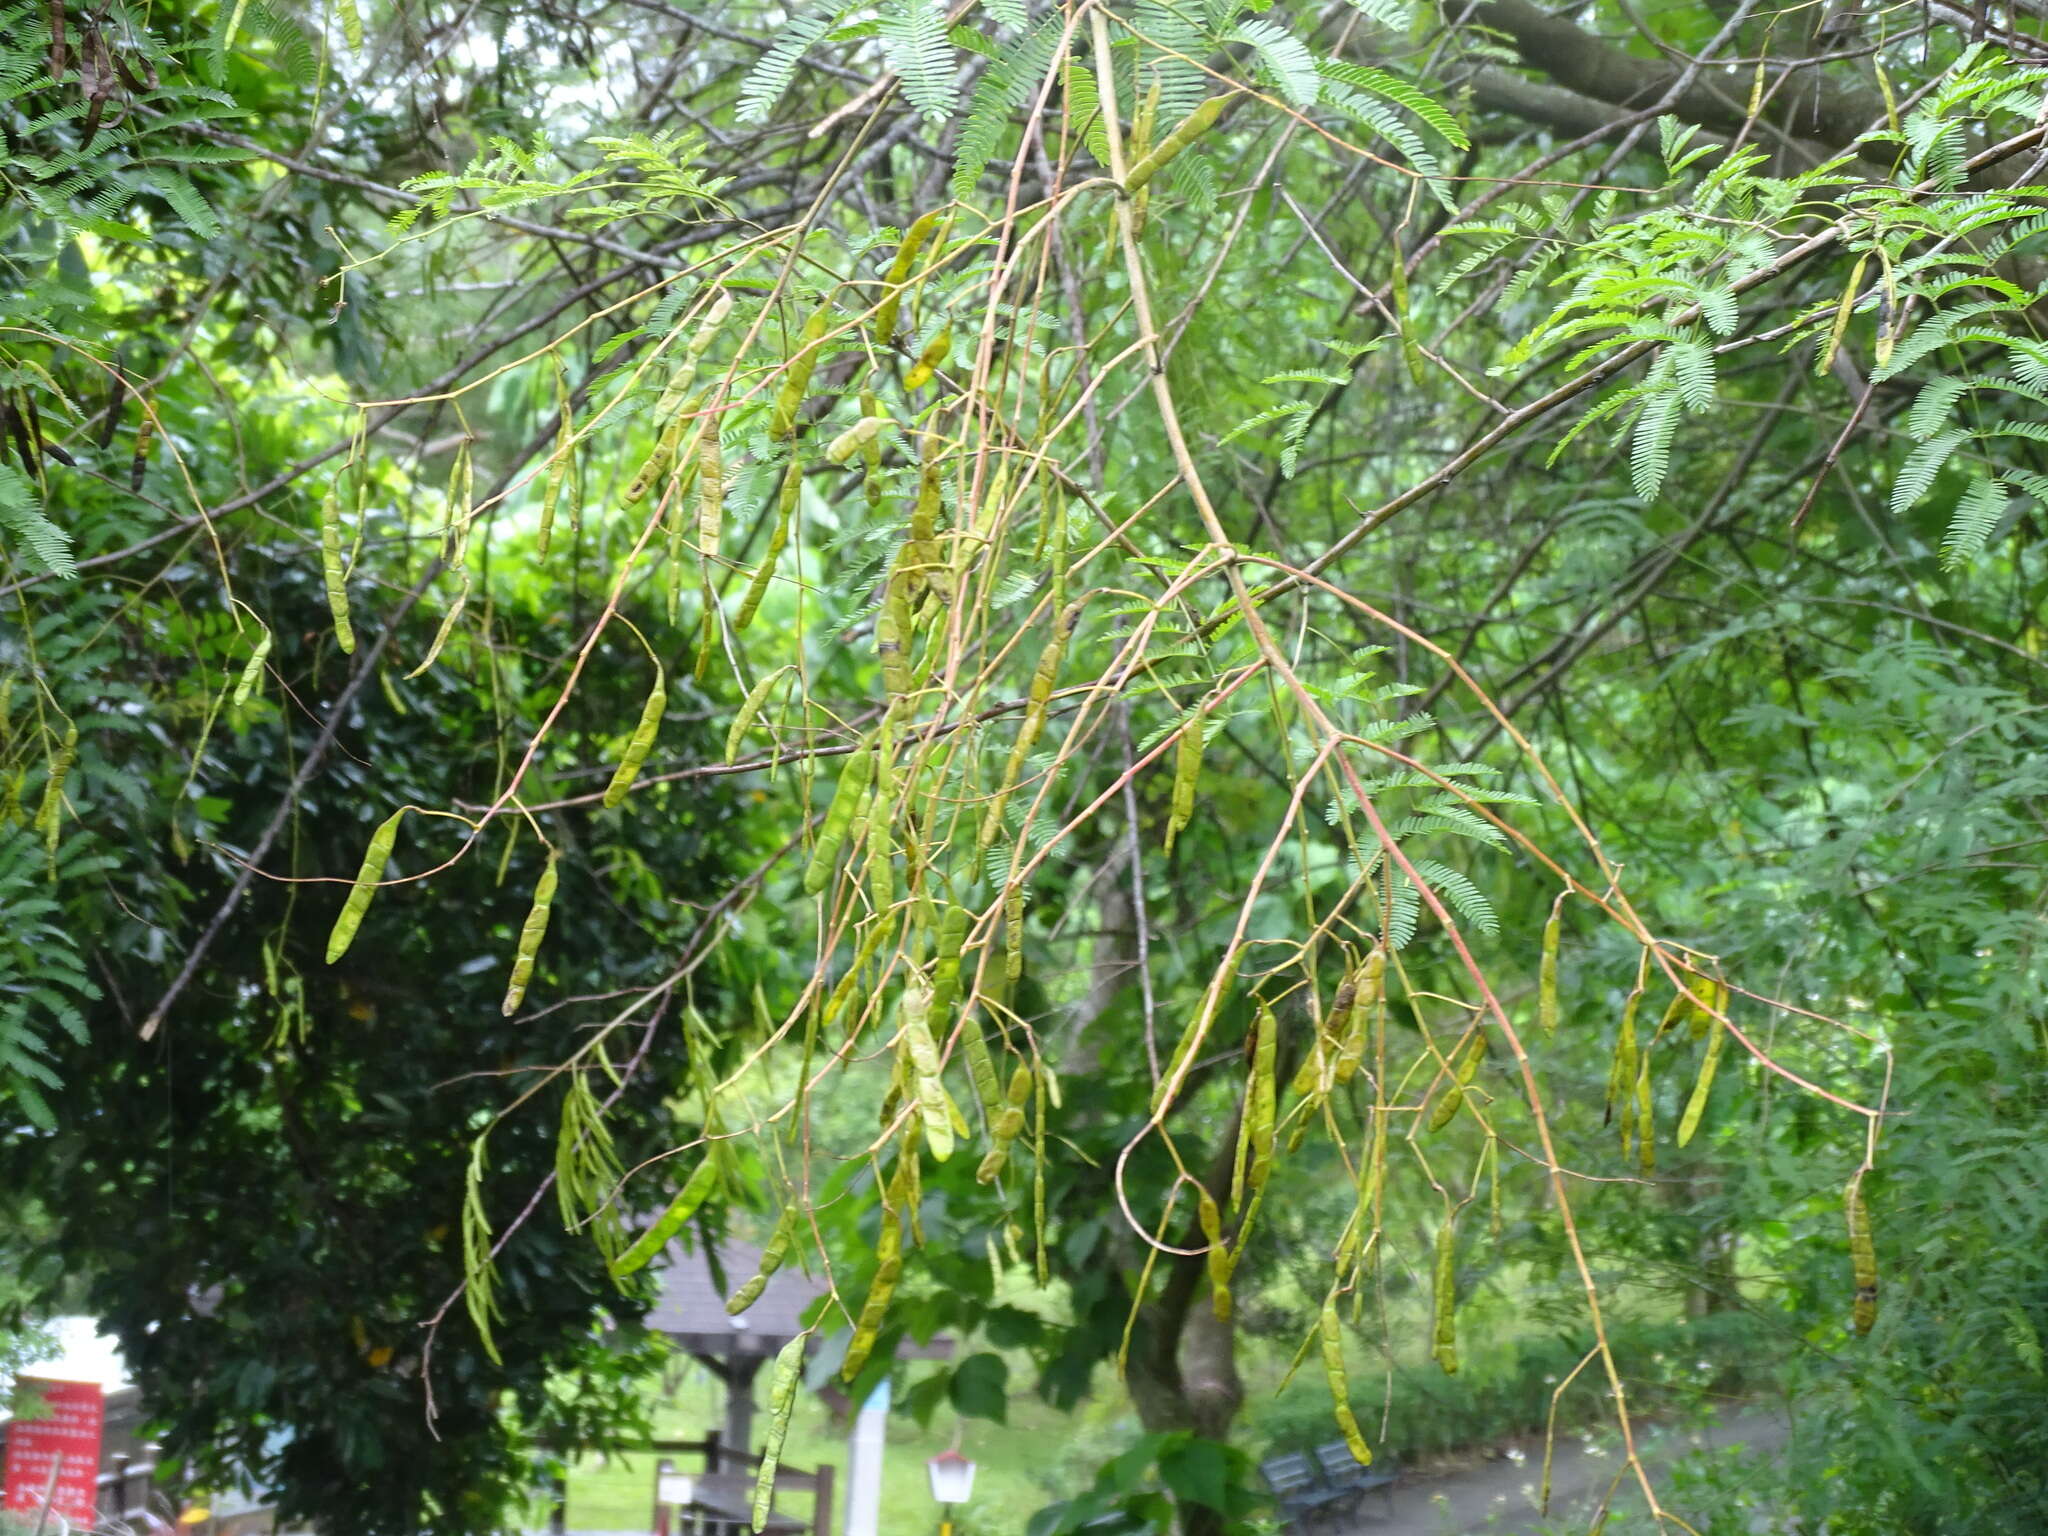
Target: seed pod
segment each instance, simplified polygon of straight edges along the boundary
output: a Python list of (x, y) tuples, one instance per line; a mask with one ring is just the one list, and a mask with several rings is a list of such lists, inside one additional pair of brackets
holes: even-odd
[(508, 1017), (515, 1013), (523, 1001), (531, 977), (538, 951), (547, 929), (558, 877), (558, 856), (551, 854), (537, 883), (529, 912), (524, 920), (506, 993), (501, 1006), (501, 1014)]
[(797, 350), (790, 358), (773, 404), (768, 430), (769, 436), (778, 441), (787, 439), (794, 433), (796, 416), (808, 393), (808, 387), (822, 344), (830, 329), (832, 304), (828, 298), (811, 316), (803, 329)]
[(633, 1244), (611, 1261), (608, 1271), (615, 1280), (637, 1272), (659, 1254), (692, 1217), (717, 1185), (717, 1158), (708, 1152), (663, 1213)]
[(1021, 880), (1006, 888), (1003, 903), (1005, 926), (1005, 977), (1008, 982), (1013, 983), (1020, 979), (1023, 965), (1023, 947), (1025, 904), (1024, 886)]
[(1559, 1013), (1557, 970), (1563, 894), (1554, 903), (1543, 931), (1541, 957), (1539, 969), (1539, 1028), (1546, 1037), (1555, 1034)]
[(803, 1358), (809, 1335), (807, 1331), (790, 1339), (776, 1355), (770, 1390), (770, 1416), (752, 1500), (751, 1525), (757, 1534), (764, 1529), (771, 1509), (780, 1458), (796, 1402)]
[(1205, 743), (1205, 710), (1199, 712), (1181, 728), (1175, 750), (1175, 770), (1165, 842), (1165, 852), (1170, 854), (1177, 836), (1191, 821)]
[(1361, 1464), (1371, 1464), (1372, 1457), (1349, 1402), (1348, 1380), (1343, 1351), (1340, 1321), (1334, 1292), (1324, 1300), (1319, 1317), (1319, 1333), (1326, 1380), (1331, 1393), (1334, 1415), (1354, 1459)]
[(1875, 1322), (1878, 1296), (1878, 1273), (1873, 1239), (1861, 1187), (1864, 1169), (1851, 1178), (1845, 1193), (1845, 1209), (1855, 1285), (1853, 1308), (1853, 1325), (1859, 1336), (1869, 1334)]
[(1057, 616), (1051, 633), (1035, 667), (1028, 694), (1026, 711), (1007, 759), (999, 788), (986, 810), (979, 832), (979, 846), (984, 849), (991, 845), (1002, 826), (1004, 808), (1021, 775), (1022, 769), (1044, 726), (1061, 661), (1086, 597), (1077, 599)]
[(1368, 954), (1357, 975), (1348, 1029), (1339, 1046), (1334, 1071), (1335, 1081), (1340, 1085), (1348, 1084), (1356, 1074), (1362, 1062), (1370, 1028), (1384, 995), (1385, 950), (1377, 947)]
[(722, 517), (726, 489), (720, 440), (720, 414), (723, 404), (722, 396), (708, 408), (697, 442), (698, 508), (697, 528), (699, 552), (708, 560), (717, 555), (722, 534)]
[(461, 584), (455, 599), (444, 616), (425, 655), (418, 665), (405, 675), (407, 681), (418, 677), (430, 668), (438, 658), (465, 608), (470, 588), (469, 573), (465, 567), (460, 573)]
[(895, 915), (889, 912), (873, 923), (856, 951), (852, 962), (828, 999), (821, 1013), (821, 1023), (830, 1024), (850, 999), (861, 972), (896, 929)]
[(355, 648), (355, 639), (349, 615), (349, 604), (341, 545), (339, 496), (331, 486), (323, 500), (321, 516), (322, 557), (324, 582), (337, 642), (344, 654), (352, 654)]
[(744, 631), (752, 622), (770, 586), (779, 558), (790, 536), (794, 513), (800, 498), (803, 474), (801, 462), (793, 457), (784, 473), (779, 493), (777, 519), (771, 533), (768, 548), (745, 593), (733, 627), (736, 632)]
[(1162, 169), (1215, 124), (1224, 107), (1238, 92), (1232, 91), (1206, 98), (1161, 141), (1126, 170), (1124, 190), (1134, 195), (1142, 190)]
[[(1611, 1122), (1617, 1102), (1626, 1102), (1633, 1091), (1637, 1057), (1635, 1021), (1643, 990), (1639, 985), (1629, 995), (1626, 1001), (1607, 1083), (1605, 1117)], [(1624, 1131), (1624, 1152), (1626, 1139)]]
[(827, 447), (825, 457), (828, 462), (837, 465), (846, 463), (853, 455), (874, 442), (882, 427), (887, 424), (887, 418), (876, 415), (866, 415), (835, 437)]
[(1646, 1175), (1653, 1173), (1655, 1165), (1653, 1107), (1650, 1051), (1644, 1049), (1639, 1051), (1634, 1101), (1635, 1113), (1635, 1129), (1638, 1140), (1640, 1169)]
[(1694, 994), (1689, 1016), (1690, 1034), (1693, 1040), (1705, 1038), (1718, 1022), (1717, 1015), (1725, 1016), (1728, 991), (1724, 985), (1711, 979), (1701, 979), (1694, 982), (1689, 990)]
[(737, 1316), (747, 1311), (759, 1297), (772, 1277), (781, 1267), (794, 1237), (798, 1213), (796, 1205), (792, 1203), (785, 1208), (766, 1246), (762, 1251), (757, 1272), (727, 1299), (725, 1307), (729, 1315)]
[(1434, 1281), (1434, 1326), (1432, 1354), (1445, 1373), (1455, 1375), (1458, 1367), (1455, 1326), (1455, 1229), (1453, 1220), (1447, 1215), (1437, 1231)]
[(556, 446), (550, 458), (545, 476), (536, 541), (536, 553), (539, 558), (545, 558), (549, 549), (553, 524), (561, 489), (568, 470), (574, 446), (574, 432), (571, 400), (565, 372), (557, 356), (554, 377), (558, 414), (558, 430)]
[(885, 293), (877, 308), (874, 320), (874, 334), (886, 346), (893, 342), (902, 295), (918, 254), (941, 219), (944, 209), (935, 209), (919, 217), (907, 230), (887, 273)]
[(47, 841), (54, 846), (62, 820), (64, 785), (76, 761), (79, 735), (75, 722), (67, 721), (65, 732), (57, 752), (51, 764), (37, 812), (32, 824), (33, 829), (43, 833)]
[(1451, 1085), (1440, 1101), (1428, 1124), (1428, 1130), (1434, 1132), (1449, 1124), (1462, 1107), (1465, 1097), (1465, 1088), (1473, 1079), (1485, 1055), (1484, 1035), (1475, 1033), (1461, 1063), (1455, 1068)]
[(265, 664), (272, 648), (273, 636), (268, 627), (259, 627), (259, 638), (244, 666), (232, 696), (232, 705), (237, 708), (246, 704), (254, 692), (262, 676)]
[(852, 1381), (859, 1376), (873, 1348), (902, 1270), (903, 1207), (908, 1188), (907, 1163), (914, 1163), (914, 1154), (907, 1150), (899, 1156), (896, 1174), (885, 1197), (877, 1253), (877, 1270), (857, 1319), (841, 1370), (843, 1380)]
[(665, 671), (656, 660), (654, 681), (638, 722), (603, 797), (603, 806), (607, 809), (616, 808), (630, 791), (654, 743), (666, 706)]
[(947, 360), (952, 345), (952, 327), (948, 324), (942, 326), (924, 348), (915, 363), (904, 377), (904, 389), (909, 390), (918, 389), (930, 381), (937, 369)]
[(1682, 1148), (1687, 1145), (1697, 1128), (1708, 1102), (1712, 1084), (1726, 1037), (1726, 1029), (1717, 1024), (1709, 1037), (1696, 1082), (1676, 1133), (1676, 1144)]
[(929, 1028), (931, 989), (920, 977), (907, 984), (901, 1002), (901, 1042), (912, 1073), (925, 1140), (936, 1162), (949, 1159), (954, 1143), (950, 1101), (943, 1084), (940, 1056)]
[(757, 717), (773, 688), (791, 668), (786, 664), (761, 678), (748, 693), (729, 730), (725, 746), (725, 762), (730, 763), (734, 761), (746, 732)]
[(1233, 1309), (1231, 1281), (1235, 1265), (1231, 1251), (1224, 1237), (1219, 1207), (1207, 1188), (1197, 1185), (1198, 1221), (1206, 1243), (1205, 1265), (1211, 1285), (1213, 1314), (1219, 1322), (1229, 1322)]
[(1022, 1132), (1026, 1121), (1026, 1108), (1035, 1082), (1029, 1066), (1019, 1065), (1013, 1072), (1007, 1091), (1005, 1105), (991, 1127), (992, 1146), (977, 1169), (977, 1182), (992, 1183), (1000, 1174), (1007, 1161), (1011, 1145)]
[[(935, 950), (933, 976), (932, 1026), (935, 1034), (943, 1033), (959, 991), (961, 953), (972, 914), (966, 907), (948, 903), (939, 921)], [(994, 1095), (992, 1078), (990, 1092), (983, 1097), (991, 1099)]]
[(908, 694), (913, 684), (909, 655), (913, 624), (905, 576), (899, 564), (888, 576), (882, 604), (876, 618), (875, 647), (883, 672), (885, 686), (893, 697), (900, 698)]
[(345, 954), (353, 940), (383, 874), (394, 845), (397, 830), (407, 808), (402, 807), (384, 820), (374, 831), (348, 896), (331, 932), (326, 951), (326, 962), (331, 965)]
[(621, 493), (621, 501), (628, 506), (635, 505), (644, 499), (673, 459), (686, 416), (678, 415), (663, 429), (654, 446)]
[(815, 895), (822, 891), (832, 875), (855, 812), (872, 779), (874, 768), (873, 756), (864, 742), (850, 757), (837, 785), (804, 876), (804, 888), (807, 894)]
[(1245, 1118), (1245, 1133), (1240, 1142), (1239, 1177), (1234, 1180), (1232, 1196), (1234, 1206), (1241, 1205), (1246, 1194), (1256, 1200), (1267, 1182), (1275, 1149), (1277, 1114), (1276, 1061), (1278, 1023), (1270, 1008), (1262, 1001), (1255, 1016), (1252, 1072)]

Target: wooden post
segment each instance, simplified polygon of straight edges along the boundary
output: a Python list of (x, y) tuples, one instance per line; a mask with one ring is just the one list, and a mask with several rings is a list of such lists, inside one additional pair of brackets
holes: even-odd
[(834, 1483), (834, 1467), (828, 1463), (821, 1463), (816, 1472), (813, 1530), (813, 1536), (831, 1536)]

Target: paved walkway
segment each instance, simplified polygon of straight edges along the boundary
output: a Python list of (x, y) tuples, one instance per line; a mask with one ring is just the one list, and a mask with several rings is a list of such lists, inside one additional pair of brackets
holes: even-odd
[[(1333, 1522), (1323, 1529), (1346, 1536), (1462, 1536), (1469, 1532), (1514, 1536), (1555, 1528), (1585, 1530), (1622, 1464), (1611, 1433), (1590, 1448), (1578, 1435), (1560, 1435), (1554, 1452), (1549, 1522), (1539, 1520), (1537, 1509), (1542, 1457), (1542, 1439), (1518, 1444), (1522, 1459), (1506, 1459), (1439, 1476), (1405, 1478), (1395, 1490), (1391, 1517), (1382, 1498), (1370, 1494), (1342, 1525)], [(1640, 1437), (1646, 1459), (1656, 1464), (1695, 1450), (1743, 1446), (1754, 1456), (1775, 1456), (1788, 1435), (1788, 1424), (1775, 1414), (1760, 1411), (1732, 1417), (1706, 1430), (1651, 1429)], [(1615, 1501), (1615, 1511), (1641, 1507), (1641, 1492), (1627, 1478)]]

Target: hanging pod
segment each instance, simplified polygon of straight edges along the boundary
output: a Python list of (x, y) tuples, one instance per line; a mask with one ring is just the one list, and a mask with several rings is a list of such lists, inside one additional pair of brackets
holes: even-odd
[(516, 1012), (523, 1001), (548, 924), (557, 884), (559, 855), (550, 854), (535, 889), (529, 911), (523, 923), (507, 988), (501, 1007), (501, 1015), (509, 1016)]
[(807, 894), (818, 895), (831, 879), (856, 810), (873, 777), (875, 758), (864, 741), (854, 750), (841, 774), (804, 875), (804, 888)]
[(655, 741), (666, 706), (665, 672), (659, 661), (655, 661), (653, 685), (643, 705), (641, 715), (604, 794), (602, 804), (607, 809), (615, 809), (631, 790)]
[(407, 808), (401, 807), (382, 822), (373, 833), (350, 891), (331, 931), (325, 957), (330, 965), (340, 959), (351, 945), (383, 874), (394, 846), (396, 834)]

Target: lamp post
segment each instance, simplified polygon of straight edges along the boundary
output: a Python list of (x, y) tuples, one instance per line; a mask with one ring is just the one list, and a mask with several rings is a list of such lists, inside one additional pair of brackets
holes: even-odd
[(927, 1460), (927, 1468), (933, 1498), (943, 1508), (940, 1536), (953, 1536), (952, 1506), (964, 1503), (970, 1498), (977, 1464), (955, 1450), (949, 1449)]

